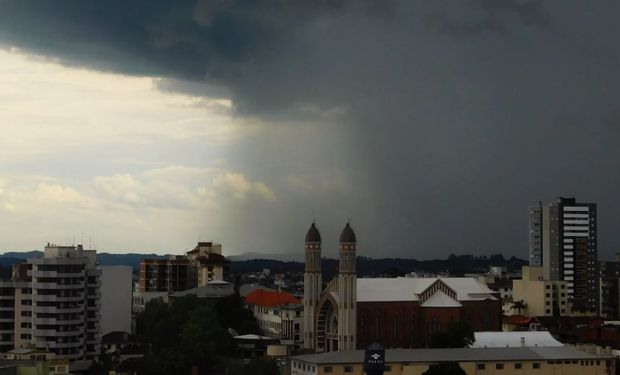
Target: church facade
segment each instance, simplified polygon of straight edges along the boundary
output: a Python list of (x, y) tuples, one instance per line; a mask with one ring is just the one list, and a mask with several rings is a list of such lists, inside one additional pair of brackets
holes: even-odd
[(474, 278), (356, 278), (356, 236), (348, 222), (340, 235), (339, 248), (339, 271), (334, 279), (323, 285), (321, 266), (321, 234), (313, 222), (305, 237), (304, 308), (303, 341), (304, 349), (319, 352), (356, 349), (363, 348), (373, 342), (378, 342), (386, 348), (409, 347), (426, 347), (431, 334), (447, 327), (454, 321), (467, 321), (475, 331), (501, 331), (501, 301), (495, 293)]

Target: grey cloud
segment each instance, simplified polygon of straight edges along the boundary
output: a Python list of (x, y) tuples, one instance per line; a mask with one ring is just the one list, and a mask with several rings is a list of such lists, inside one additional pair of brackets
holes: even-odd
[[(227, 151), (239, 170), (275, 186), (281, 210), (231, 213), (229, 223), (245, 227), (256, 247), (290, 251), (300, 241), (312, 211), (318, 212), (324, 228), (337, 227), (350, 215), (370, 255), (384, 254), (426, 257), (464, 251), (499, 252), (527, 256), (527, 206), (540, 200), (549, 201), (562, 194), (599, 202), (601, 250), (604, 256), (614, 250), (614, 213), (620, 206), (614, 187), (620, 183), (617, 172), (620, 160), (615, 142), (619, 134), (615, 95), (620, 88), (617, 70), (620, 28), (615, 19), (620, 6), (614, 1), (492, 1), (446, 2), (406, 1), (223, 1), (133, 1), (40, 1), (6, 0), (0, 3), (0, 41), (39, 54), (51, 56), (69, 64), (130, 74), (157, 76), (159, 88), (198, 95), (231, 97), (238, 116), (256, 117), (273, 122), (273, 132), (230, 147)], [(334, 171), (342, 174), (349, 192), (286, 192), (285, 175), (328, 175)], [(315, 132), (306, 131), (299, 123), (316, 122)], [(264, 227), (273, 235), (263, 236)], [(283, 131), (283, 124), (295, 124)], [(325, 113), (341, 113), (333, 118)]]

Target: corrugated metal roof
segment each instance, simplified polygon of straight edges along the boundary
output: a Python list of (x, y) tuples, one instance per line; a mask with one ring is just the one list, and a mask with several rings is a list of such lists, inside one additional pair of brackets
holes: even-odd
[(511, 347), (519, 347), (523, 346), (530, 347), (559, 347), (565, 345), (558, 341), (547, 331), (513, 331), (511, 332), (474, 332), (475, 342), (470, 346), (481, 348), (487, 347), (488, 348), (496, 347), (500, 348)]
[(485, 285), (473, 278), (418, 278), (401, 277), (397, 278), (357, 278), (357, 302), (419, 301), (418, 295), (423, 292), (436, 281), (440, 280), (456, 293), (458, 301), (482, 300), (486, 299), (497, 300), (491, 293), (495, 293)]
[[(613, 358), (611, 354), (603, 355), (598, 355), (585, 352), (570, 346), (560, 347), (525, 347), (503, 348), (461, 348), (439, 349), (386, 349), (386, 363), (413, 363), (420, 362), (427, 363), (451, 361), (461, 362), (484, 361), (523, 361), (528, 360), (532, 361), (563, 360), (597, 360)], [(364, 350), (354, 350), (352, 351), (342, 351), (296, 356), (292, 359), (314, 364), (363, 363)]]

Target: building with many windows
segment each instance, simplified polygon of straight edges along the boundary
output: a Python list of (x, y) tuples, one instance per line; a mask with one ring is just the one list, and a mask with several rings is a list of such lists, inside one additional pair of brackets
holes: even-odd
[(2, 339), (1, 350), (5, 351), (9, 348), (31, 348), (44, 349), (54, 354), (56, 358), (65, 358), (70, 361), (73, 370), (85, 369), (100, 355), (101, 326), (100, 281), (101, 272), (97, 265), (95, 250), (84, 250), (82, 246), (61, 246), (49, 244), (45, 248), (43, 257), (29, 259), (23, 264), (15, 268), (14, 280), (0, 282), (0, 324)]
[(302, 328), (303, 322), (303, 306), (301, 301), (289, 293), (281, 291), (274, 291), (262, 289), (256, 289), (245, 295), (245, 304), (253, 313), (260, 327), (267, 336), (280, 339), (280, 343), (286, 345), (295, 350), (299, 350), (303, 344), (303, 332)]
[(567, 285), (567, 281), (558, 281), (544, 280), (543, 275), (543, 268), (539, 266), (524, 266), (522, 269), (522, 278), (513, 280), (513, 286), (512, 297), (514, 302), (522, 301), (523, 305), (523, 309), (517, 313), (529, 316), (570, 316), (572, 313), (568, 302)]
[(207, 285), (208, 282), (215, 280), (221, 280), (228, 281), (230, 277), (230, 268), (231, 262), (222, 255), (222, 246), (223, 245), (211, 242), (199, 242), (195, 248), (187, 253), (188, 260), (196, 267), (197, 277), (197, 286)]
[[(385, 349), (385, 375), (422, 375), (433, 364), (445, 362), (457, 362), (467, 375), (521, 374), (538, 375), (554, 374), (561, 375), (606, 375), (615, 374), (615, 359), (612, 354), (601, 351), (591, 353), (569, 346), (559, 347), (525, 347), (479, 348), (421, 349)], [(291, 375), (328, 375), (363, 374), (364, 349), (336, 352), (302, 355), (291, 357)]]
[(170, 292), (186, 290), (197, 286), (197, 276), (195, 266), (184, 256), (172, 256), (165, 259), (141, 259), (140, 266), (139, 292)]
[(600, 316), (605, 319), (612, 320), (616, 320), (620, 319), (620, 255), (616, 255), (619, 259), (615, 261), (599, 261), (600, 285)]
[(541, 242), (543, 275), (544, 280), (553, 281), (565, 281), (567, 294), (571, 308), (574, 313), (589, 314), (596, 315), (599, 309), (599, 282), (597, 248), (597, 215), (596, 204), (579, 202), (574, 198), (560, 197), (555, 203), (530, 209), (530, 259), (531, 265), (538, 265), (537, 258), (537, 241)]

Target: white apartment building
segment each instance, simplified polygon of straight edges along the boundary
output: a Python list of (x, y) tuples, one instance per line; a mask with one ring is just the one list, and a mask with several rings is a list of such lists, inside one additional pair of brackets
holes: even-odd
[(61, 246), (48, 244), (45, 248), (43, 257), (30, 259), (15, 269), (22, 270), (14, 273), (15, 280), (0, 283), (0, 349), (33, 347), (54, 353), (56, 358), (65, 358), (70, 361), (72, 371), (86, 369), (97, 359), (100, 352), (100, 311), (101, 307), (100, 300), (101, 272), (96, 263), (96, 250), (83, 250), (82, 245), (72, 246)]
[(281, 344), (286, 345), (295, 350), (299, 350), (303, 344), (303, 304), (296, 298), (287, 292), (270, 291), (261, 289), (257, 289), (245, 295), (245, 302), (248, 307), (253, 313), (260, 327), (266, 336), (280, 339)]

